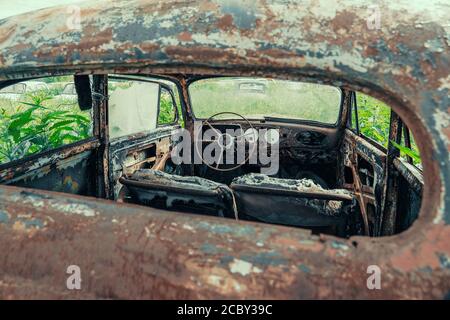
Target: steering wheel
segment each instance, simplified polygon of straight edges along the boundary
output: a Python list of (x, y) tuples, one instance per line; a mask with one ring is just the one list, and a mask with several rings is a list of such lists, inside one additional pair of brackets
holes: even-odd
[[(222, 161), (224, 152), (234, 146), (234, 152), (237, 152), (236, 145), (236, 141), (247, 138), (245, 137), (253, 136), (253, 141), (256, 142), (256, 131), (253, 127), (249, 120), (243, 116), (237, 113), (233, 112), (221, 112), (215, 114), (211, 116), (207, 119), (202, 121), (201, 129), (206, 126), (215, 132), (217, 139), (213, 140), (203, 140), (203, 128), (202, 131), (202, 138), (197, 141), (204, 142), (211, 143), (215, 143), (219, 147), (220, 151), (220, 155), (217, 161), (215, 166), (208, 164), (203, 158), (202, 153), (198, 149), (198, 145), (199, 144), (195, 143), (195, 148), (197, 153), (200, 157), (203, 163), (213, 170), (222, 171), (229, 171), (234, 170), (240, 167), (247, 162), (251, 154), (255, 151), (256, 143), (253, 144), (253, 148), (248, 154), (243, 162), (234, 166), (230, 168), (219, 168), (220, 164)], [(243, 132), (238, 136), (233, 136), (227, 133), (223, 133), (212, 125), (209, 121), (215, 120), (216, 117), (225, 114), (230, 114), (239, 117), (245, 121), (251, 129), (252, 134), (246, 134)]]

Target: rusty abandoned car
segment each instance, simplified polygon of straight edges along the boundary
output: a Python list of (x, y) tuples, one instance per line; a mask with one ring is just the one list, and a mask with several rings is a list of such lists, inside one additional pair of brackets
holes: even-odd
[[(0, 103), (2, 109), (0, 171), (0, 297), (5, 299), (50, 298), (275, 298), (284, 299), (341, 298), (444, 299), (450, 297), (450, 50), (450, 5), (435, 0), (423, 5), (418, 1), (380, 2), (382, 18), (380, 28), (369, 28), (367, 6), (351, 1), (157, 1), (136, 1), (82, 3), (80, 26), (70, 27), (64, 6), (0, 20)], [(244, 160), (235, 165), (222, 161), (229, 145), (215, 153), (221, 161), (175, 162), (174, 154), (182, 144), (187, 148), (178, 154), (189, 161), (219, 141), (233, 141), (244, 140)], [(370, 98), (390, 106), (383, 144), (364, 133), (373, 125), (361, 122)], [(67, 266), (78, 265), (82, 276), (81, 290), (66, 289)], [(369, 265), (381, 269), (381, 288), (372, 290), (367, 284)], [(218, 136), (195, 143), (187, 138), (205, 134), (209, 128)], [(416, 142), (420, 153), (420, 166), (408, 152)], [(275, 172), (266, 171), (271, 164), (266, 159), (277, 161)], [(254, 152), (267, 158), (250, 162)], [(240, 133), (238, 138), (229, 136), (227, 129)], [(40, 83), (41, 89), (24, 92)], [(256, 140), (267, 142), (265, 150)], [(373, 114), (370, 123), (380, 120)]]

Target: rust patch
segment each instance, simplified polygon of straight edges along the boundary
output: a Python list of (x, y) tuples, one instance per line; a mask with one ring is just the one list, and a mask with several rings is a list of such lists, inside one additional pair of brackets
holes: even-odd
[(203, 11), (214, 11), (218, 9), (218, 4), (211, 1), (207, 1), (203, 0), (204, 1), (200, 1), (200, 3), (198, 5), (199, 9)]
[(350, 31), (354, 29), (353, 24), (357, 19), (358, 21), (358, 16), (353, 12), (343, 11), (337, 13), (334, 18), (331, 22), (331, 25), (334, 31), (338, 33), (345, 33)]
[(423, 241), (420, 246), (416, 247), (409, 245), (393, 255), (390, 261), (393, 266), (403, 272), (410, 272), (422, 268), (426, 268), (439, 269), (440, 267), (439, 253), (450, 252), (450, 242), (448, 242), (447, 238), (450, 233), (450, 227), (447, 226), (442, 228), (438, 227), (431, 227), (430, 232), (426, 236), (426, 241)]
[(171, 46), (166, 48), (165, 52), (174, 59), (178, 59), (192, 61), (194, 62), (200, 58), (204, 59), (219, 60), (225, 61), (233, 56), (233, 54), (223, 50), (214, 49), (206, 47), (202, 48), (199, 50), (192, 50), (191, 48), (175, 47)]
[(183, 32), (178, 35), (178, 40), (186, 42), (191, 41), (192, 41), (192, 34), (188, 32)]
[(228, 14), (226, 14), (218, 20), (216, 24), (218, 28), (222, 30), (227, 31), (231, 30), (233, 27), (233, 19), (232, 15)]
[(113, 37), (113, 30), (111, 27), (106, 29), (99, 32), (95, 32), (93, 31), (90, 35), (89, 33), (84, 37), (82, 39), (80, 43), (81, 46), (91, 47), (95, 47), (105, 43), (107, 43), (111, 41)]
[(0, 43), (4, 42), (9, 38), (10, 38), (12, 34), (13, 34), (16, 29), (16, 27), (15, 26), (11, 26), (6, 30), (2, 32), (4, 34), (0, 34)]

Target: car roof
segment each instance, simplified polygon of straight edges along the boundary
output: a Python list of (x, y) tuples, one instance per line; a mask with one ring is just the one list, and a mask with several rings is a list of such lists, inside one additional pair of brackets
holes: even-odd
[[(379, 7), (381, 18), (379, 29), (371, 30), (369, 23), (371, 8), (354, 0), (341, 1), (327, 0), (307, 3), (276, 0), (268, 3), (263, 0), (249, 1), (225, 0), (213, 1), (101, 1), (80, 3), (81, 23), (79, 27), (71, 22), (72, 15), (65, 6), (44, 9), (5, 19), (0, 21), (0, 79), (10, 69), (16, 70), (47, 66), (53, 67), (101, 64), (160, 65), (177, 63), (224, 67), (236, 65), (281, 66), (300, 67), (318, 65), (331, 71), (365, 73), (372, 68), (386, 68), (385, 72), (406, 72), (413, 76), (419, 75), (423, 60), (438, 68), (449, 60), (449, 5), (437, 0), (425, 2), (416, 0), (385, 4)], [(405, 64), (410, 66), (410, 70), (404, 70)]]

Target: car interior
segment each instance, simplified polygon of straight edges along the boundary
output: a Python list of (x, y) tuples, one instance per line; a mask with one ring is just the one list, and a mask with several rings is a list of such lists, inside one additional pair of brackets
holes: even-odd
[[(70, 75), (37, 79), (24, 79), (16, 82), (0, 83), (0, 89), (33, 81), (45, 82), (47, 87), (14, 99), (0, 94), (0, 105), (3, 110), (0, 180), (2, 184), (88, 196), (172, 211), (182, 214), (197, 214), (307, 229), (316, 234), (328, 234), (346, 238), (357, 235), (377, 237), (399, 233), (409, 228), (417, 217), (420, 209), (423, 183), (421, 168), (409, 150), (413, 149), (414, 141), (409, 129), (392, 110), (388, 110), (385, 129), (373, 132), (377, 118), (376, 114), (367, 115), (370, 99), (357, 92), (325, 84), (251, 77), (210, 77), (195, 75)], [(31, 131), (39, 124), (44, 133)], [(19, 105), (24, 98), (28, 104)]]

